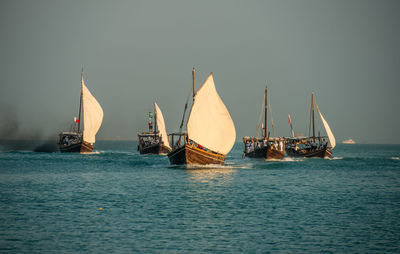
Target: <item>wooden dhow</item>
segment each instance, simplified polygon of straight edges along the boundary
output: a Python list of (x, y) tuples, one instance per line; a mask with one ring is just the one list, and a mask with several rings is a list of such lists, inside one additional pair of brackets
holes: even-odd
[[(270, 137), (270, 132), (268, 132), (268, 89), (266, 86), (265, 90), (264, 111), (264, 137), (260, 138), (258, 137), (244, 137), (243, 141), (245, 148), (242, 156), (253, 158), (261, 158), (267, 160), (280, 160), (284, 158), (285, 152), (285, 139), (278, 137)], [(274, 128), (272, 119), (271, 121), (272, 127)], [(259, 122), (258, 127), (261, 126)]]
[[(311, 99), (311, 103), (309, 137), (295, 137), (292, 133), (292, 137), (286, 138), (286, 151), (289, 156), (294, 157), (309, 157), (330, 158), (332, 155), (332, 151), (336, 145), (336, 141), (334, 136), (327, 122), (320, 111), (318, 106), (314, 98), (314, 93), (312, 93)], [(315, 131), (315, 109), (316, 109), (325, 129), (327, 136), (321, 136), (320, 133), (317, 137)], [(288, 122), (291, 124), (290, 117)], [(310, 133), (312, 129), (312, 134)]]
[(187, 106), (186, 103), (179, 133), (170, 134), (173, 146), (172, 151), (167, 154), (171, 164), (182, 164), (186, 165), (199, 164), (217, 164), (224, 165), (226, 156), (233, 146), (236, 138), (236, 134), (234, 124), (228, 110), (219, 96), (216, 90), (213, 77), (213, 73), (211, 73), (197, 92), (195, 88), (195, 68), (192, 72), (193, 82), (193, 102), (187, 122), (187, 132), (182, 133), (182, 127)]
[(142, 154), (152, 154), (165, 155), (172, 150), (169, 144), (168, 136), (166, 130), (164, 119), (162, 112), (156, 102), (154, 102), (154, 107), (155, 123), (154, 132), (152, 126), (152, 115), (149, 111), (149, 123), (148, 121), (149, 128), (149, 132), (138, 133), (138, 141), (139, 139), (138, 151)]
[[(102, 123), (103, 117), (103, 111), (100, 105), (94, 96), (90, 92), (85, 84), (83, 77), (83, 68), (81, 74), (81, 86), (80, 101), (78, 119), (75, 118), (72, 128), (72, 131), (68, 132), (63, 132), (59, 134), (59, 150), (62, 152), (81, 152), (79, 153), (92, 152), (93, 150), (95, 141), (95, 137)], [(83, 125), (83, 132), (81, 129), (81, 121)]]

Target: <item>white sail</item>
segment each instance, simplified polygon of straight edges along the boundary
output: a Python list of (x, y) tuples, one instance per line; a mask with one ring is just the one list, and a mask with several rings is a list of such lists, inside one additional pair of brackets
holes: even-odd
[(226, 107), (217, 92), (215, 86), (212, 74), (211, 74), (196, 93), (187, 124), (188, 135), (190, 139), (211, 150), (225, 155), (230, 151), (234, 144), (236, 137), (235, 127), (230, 115)]
[(336, 145), (335, 137), (334, 136), (327, 122), (324, 118), (319, 109), (317, 104), (315, 103), (314, 103), (321, 119), (323, 123), (325, 129), (328, 136), (328, 141), (329, 139), (328, 146), (329, 147), (333, 149)]
[(163, 141), (165, 146), (166, 146), (169, 148), (171, 148), (169, 144), (168, 137), (166, 130), (165, 124), (164, 120), (163, 115), (160, 108), (159, 107), (155, 101), (154, 103), (155, 111), (155, 115), (157, 127), (160, 135), (161, 141)]
[(81, 83), (82, 81), (82, 93), (83, 115), (83, 121), (84, 127), (83, 136), (83, 140), (91, 144), (95, 143), (95, 136), (99, 129), (101, 125), (103, 118), (103, 110), (98, 102), (88, 89), (85, 84), (82, 77)]

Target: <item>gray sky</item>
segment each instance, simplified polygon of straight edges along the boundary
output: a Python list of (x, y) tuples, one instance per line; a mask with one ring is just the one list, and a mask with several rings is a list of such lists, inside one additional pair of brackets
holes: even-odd
[(290, 135), (286, 114), (291, 113), (296, 132), (304, 132), (308, 118), (311, 91), (315, 92), (318, 105), (339, 141), (349, 137), (364, 143), (400, 143), (399, 127), (400, 63), (400, 1), (345, 0), (241, 1), (224, 0), (180, 1), (111, 1), (3, 0), (0, 4), (0, 102), (1, 126), (16, 120), (21, 133), (38, 132), (45, 137), (67, 129), (79, 108), (80, 69), (83, 64), (88, 87), (104, 109), (104, 121), (97, 138), (135, 138), (137, 132), (146, 129), (146, 113), (152, 109), (152, 103), (155, 99), (163, 111), (168, 132), (177, 131), (188, 91), (191, 84), (191, 69), (196, 66), (198, 87), (213, 70), (217, 90), (228, 108), (235, 123), (238, 140), (247, 135), (254, 135), (263, 97), (264, 86), (268, 83), (274, 122), (280, 136)]

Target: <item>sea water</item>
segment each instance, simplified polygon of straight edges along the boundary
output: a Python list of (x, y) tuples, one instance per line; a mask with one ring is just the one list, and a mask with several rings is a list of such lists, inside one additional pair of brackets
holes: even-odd
[(102, 253), (317, 253), (400, 253), (400, 145), (339, 145), (335, 148), (331, 159), (286, 159), (282, 161), (267, 162), (255, 159), (242, 159), (243, 144), (237, 143), (227, 158), (225, 166), (213, 166), (191, 167), (171, 166), (166, 156), (140, 155), (137, 150), (137, 142), (122, 142), (100, 141), (95, 144), (95, 152), (88, 154), (34, 152), (29, 150), (14, 151), (2, 146), (0, 153), (0, 253), (75, 253), (79, 252)]

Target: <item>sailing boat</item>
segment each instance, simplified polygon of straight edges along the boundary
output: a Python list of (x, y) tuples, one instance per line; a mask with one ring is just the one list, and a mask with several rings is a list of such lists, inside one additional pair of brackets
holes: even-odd
[[(312, 93), (311, 101), (310, 124), (310, 128), (312, 125), (312, 136), (306, 137), (293, 137), (285, 139), (287, 143), (286, 150), (287, 154), (292, 157), (313, 157), (328, 158), (332, 156), (332, 150), (336, 145), (335, 138), (327, 122), (320, 111), (318, 106), (314, 99), (314, 93)], [(320, 133), (317, 138), (315, 134), (315, 108), (316, 108), (324, 127), (328, 137), (321, 137)]]
[(156, 154), (165, 155), (172, 150), (169, 144), (168, 137), (166, 130), (163, 116), (161, 110), (155, 101), (154, 104), (155, 127), (153, 132), (152, 123), (152, 115), (149, 111), (149, 132), (138, 133), (138, 137), (139, 141), (138, 149), (141, 154)]
[[(195, 68), (192, 72), (193, 82), (193, 102), (186, 126), (187, 128), (187, 133), (180, 132), (171, 134), (173, 147), (172, 151), (167, 154), (171, 164), (218, 164), (223, 165), (225, 162), (226, 154), (230, 151), (234, 144), (236, 137), (235, 126), (227, 109), (216, 90), (212, 72), (208, 77), (197, 92), (195, 88)], [(188, 103), (186, 103), (181, 125), (181, 130), (184, 121), (184, 117)], [(174, 137), (179, 137), (175, 144)]]
[[(245, 147), (243, 154), (244, 156), (254, 158), (262, 158), (268, 160), (272, 160), (283, 159), (285, 152), (284, 148), (285, 144), (285, 140), (282, 138), (270, 137), (270, 133), (268, 130), (268, 89), (266, 86), (265, 90), (265, 94), (264, 117), (264, 137), (260, 138), (256, 137), (244, 137), (243, 140)], [(261, 121), (261, 115), (260, 118)]]
[[(83, 77), (83, 68), (81, 74), (81, 90), (80, 99), (79, 114), (79, 118), (74, 120), (73, 130), (69, 132), (63, 132), (59, 134), (59, 148), (61, 152), (78, 152), (82, 153), (87, 152), (92, 152), (94, 145), (95, 141), (95, 137), (101, 125), (103, 118), (103, 110), (98, 102), (88, 89), (85, 84)], [(81, 116), (83, 119), (83, 124), (84, 128), (82, 133), (81, 126)], [(76, 131), (76, 122), (78, 126)]]

